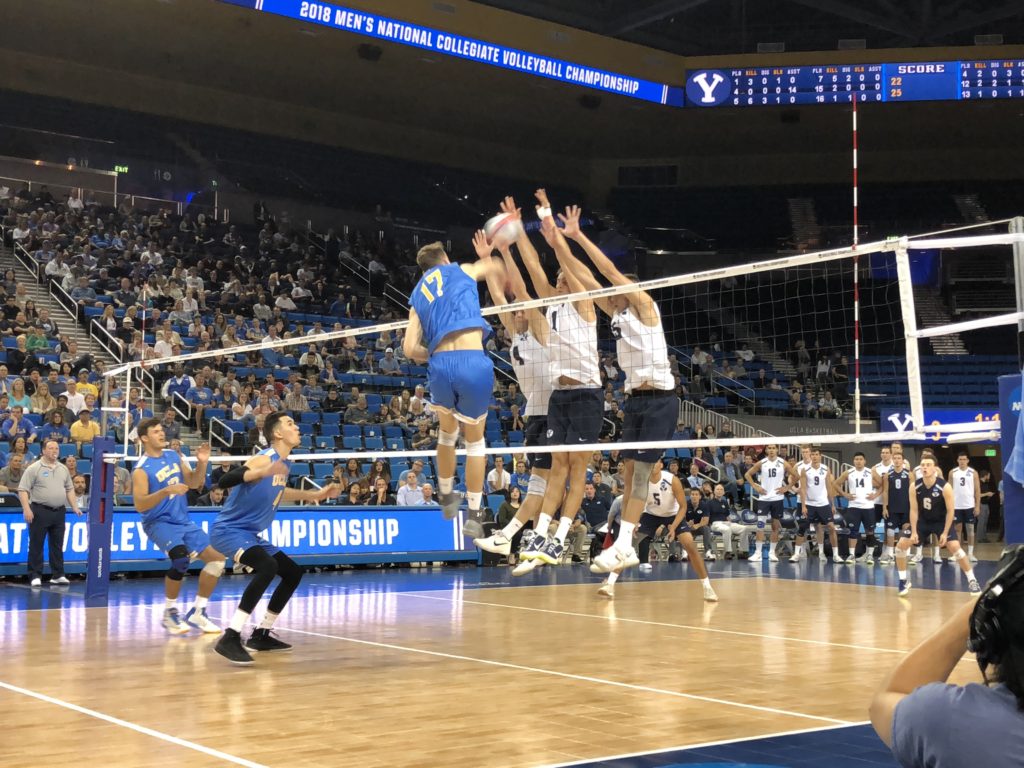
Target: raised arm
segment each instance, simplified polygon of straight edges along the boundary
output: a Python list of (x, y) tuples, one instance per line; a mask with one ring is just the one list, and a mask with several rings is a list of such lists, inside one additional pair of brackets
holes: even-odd
[[(500, 279), (496, 273), (489, 273), (485, 279), (492, 303), (496, 307), (506, 306), (508, 302)], [(472, 242), (479, 260), (491, 260), (492, 247), (487, 241), (486, 235), (482, 229), (475, 233)], [(508, 333), (513, 336), (515, 332), (512, 314), (508, 312), (500, 312), (499, 318)]]
[(423, 343), (422, 327), (415, 309), (410, 309), (409, 322), (403, 341), (403, 351), (407, 359), (420, 363), (425, 363), (429, 358), (429, 352)]
[(210, 445), (204, 442), (196, 451), (197, 466), (193, 470), (187, 461), (181, 460), (180, 465), (181, 471), (186, 485), (192, 489), (197, 490), (205, 484), (208, 463), (210, 455)]
[[(528, 291), (520, 270), (509, 248), (501, 248), (499, 252), (504, 262), (506, 272), (513, 295), (516, 301), (526, 301), (533, 298)], [(539, 343), (547, 347), (549, 326), (542, 310), (534, 308), (525, 311), (530, 330)], [(516, 242), (516, 246), (525, 262), (528, 254), (538, 264), (539, 258), (524, 228)], [(502, 212), (514, 214), (521, 219), (521, 211), (515, 205), (514, 199), (508, 195), (502, 202), (500, 206)]]

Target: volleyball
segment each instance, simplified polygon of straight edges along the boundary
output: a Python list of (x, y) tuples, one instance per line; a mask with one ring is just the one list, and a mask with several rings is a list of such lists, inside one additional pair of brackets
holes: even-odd
[(521, 221), (515, 215), (508, 213), (502, 213), (491, 218), (483, 225), (488, 244), (496, 248), (506, 247), (517, 240), (524, 232)]

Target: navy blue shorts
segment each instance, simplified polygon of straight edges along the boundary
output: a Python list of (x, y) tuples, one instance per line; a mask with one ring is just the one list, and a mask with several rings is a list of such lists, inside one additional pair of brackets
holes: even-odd
[(237, 563), (242, 553), (254, 546), (259, 546), (263, 548), (272, 556), (281, 550), (250, 531), (215, 525), (211, 533), (211, 542), (215, 549)]
[(487, 414), (491, 401), (494, 384), (493, 363), (485, 352), (478, 350), (443, 351), (431, 355), (428, 364), (428, 383), (433, 404), (471, 420), (478, 420)]
[(808, 524), (817, 524), (828, 525), (833, 523), (833, 511), (830, 505), (813, 506), (809, 504), (806, 505), (807, 515), (806, 519)]
[[(524, 439), (524, 443), (526, 447), (546, 445), (547, 421), (546, 416), (531, 416), (527, 418)], [(552, 453), (533, 453), (527, 452), (527, 458), (531, 468), (544, 470), (552, 468)]]
[[(901, 531), (905, 526), (909, 526), (909, 513), (894, 513), (890, 511), (889, 516), (885, 519), (886, 529), (895, 532)], [(910, 533), (908, 528), (907, 535)]]
[[(623, 405), (624, 421), (621, 442), (649, 442), (662, 443), (671, 440), (675, 432), (679, 417), (680, 401), (675, 392), (666, 390), (634, 390)], [(623, 458), (648, 463), (653, 463), (664, 454), (664, 446), (655, 446), (642, 450), (624, 450), (621, 454)]]
[(956, 509), (954, 513), (954, 522), (957, 524), (970, 524), (972, 525), (976, 523), (976, 517), (974, 507), (964, 509)]
[(600, 388), (583, 388), (585, 389), (554, 390), (550, 396), (547, 420), (546, 445), (594, 444), (598, 442), (604, 416), (603, 393)]
[[(927, 545), (930, 536), (933, 535), (938, 539), (942, 535), (944, 527), (944, 520), (941, 521), (931, 522), (919, 517), (917, 525), (917, 532), (920, 544)], [(949, 527), (947, 534), (947, 541), (958, 541), (955, 523)]]
[(765, 500), (757, 499), (757, 513), (758, 517), (768, 517), (781, 520), (783, 516), (784, 507), (784, 503), (783, 499), (773, 500)]
[(852, 539), (858, 538), (860, 534), (860, 529), (863, 524), (865, 533), (873, 533), (874, 529), (874, 508), (856, 508), (851, 506), (842, 511), (843, 520), (848, 530), (848, 537)]
[(147, 537), (163, 551), (167, 554), (174, 546), (183, 545), (188, 550), (190, 557), (194, 559), (211, 544), (210, 536), (201, 528), (193, 522), (183, 523), (176, 523), (168, 521), (155, 521), (151, 523), (143, 522), (143, 530)]
[[(637, 530), (640, 534), (652, 537), (656, 534), (658, 528), (663, 526), (667, 529), (673, 521), (674, 517), (663, 517), (650, 514), (645, 512), (642, 515), (638, 523)], [(688, 523), (683, 519), (677, 529), (676, 535), (678, 535), (692, 530)]]

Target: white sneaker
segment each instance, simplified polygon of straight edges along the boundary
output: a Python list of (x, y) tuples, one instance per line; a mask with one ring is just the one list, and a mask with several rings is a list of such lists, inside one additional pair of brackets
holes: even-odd
[(171, 608), (165, 610), (163, 615), (162, 624), (168, 631), (171, 635), (180, 635), (189, 633), (189, 627), (181, 618), (177, 608)]
[(789, 562), (796, 563), (800, 561), (802, 557), (802, 548), (797, 548), (789, 559)]
[(763, 560), (763, 552), (756, 552), (750, 556), (747, 561), (749, 565), (761, 565)]
[(30, 583), (31, 588), (32, 587), (41, 587), (42, 583), (40, 578), (33, 578)]
[(523, 576), (531, 572), (541, 565), (542, 565), (542, 562), (538, 560), (522, 560), (513, 568), (512, 573), (513, 576), (518, 577)]
[(923, 555), (919, 554), (916, 554), (910, 557), (909, 562), (913, 565), (919, 565), (923, 560)]
[(778, 562), (780, 561), (774, 549), (770, 549), (768, 556), (769, 562)]
[(857, 559), (855, 558), (853, 554), (848, 555), (848, 556), (844, 562), (848, 565), (854, 565), (857, 563)]
[(56, 578), (52, 578), (50, 584), (53, 585), (61, 585), (61, 586), (70, 584), (69, 580), (65, 576), (61, 576)]
[(709, 552), (705, 554), (705, 560), (708, 561), (713, 562), (717, 560), (717, 557), (714, 552)]
[(480, 549), (492, 553), (505, 556), (509, 555), (511, 550), (511, 540), (506, 537), (502, 531), (498, 531), (492, 535), (485, 538), (478, 538), (473, 540), (474, 545)]
[(845, 562), (841, 556), (836, 552), (834, 552), (833, 556), (832, 561), (837, 564), (841, 564)]
[(878, 560), (878, 564), (886, 566), (893, 564), (894, 557), (888, 555), (884, 555)]
[(718, 602), (719, 599), (717, 595), (711, 585), (704, 585), (703, 588), (703, 597), (704, 601), (709, 602)]
[(639, 559), (633, 546), (621, 550), (617, 544), (608, 548), (592, 559), (589, 567), (591, 572), (596, 574), (609, 573), (620, 568), (625, 569), (639, 565)]
[(868, 553), (865, 558), (864, 563), (867, 565), (873, 566), (875, 564), (875, 560), (873, 554), (874, 553)]
[(979, 562), (977, 558), (974, 554), (973, 554), (968, 555), (968, 556), (970, 563), (974, 564)]
[(197, 612), (194, 606), (184, 615), (184, 621), (189, 625), (199, 629), (203, 632), (209, 634), (219, 633), (222, 631), (220, 627), (210, 620), (208, 616), (205, 608)]
[(610, 599), (614, 599), (614, 585), (609, 584), (605, 582), (598, 588), (598, 595)]
[(639, 566), (639, 570), (646, 573), (652, 571), (653, 566), (649, 563), (640, 563)]

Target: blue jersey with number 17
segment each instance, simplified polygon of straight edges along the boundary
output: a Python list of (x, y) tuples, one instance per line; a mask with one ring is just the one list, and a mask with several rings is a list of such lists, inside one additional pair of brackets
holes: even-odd
[[(215, 522), (215, 527), (225, 527), (257, 534), (268, 528), (273, 521), (287, 483), (287, 475), (272, 475), (251, 483), (243, 483), (232, 489)], [(274, 448), (268, 448), (261, 451), (256, 455), (268, 456), (271, 462), (276, 462), (280, 457)], [(287, 467), (291, 463), (285, 462)]]
[(423, 329), (424, 343), (431, 355), (444, 337), (455, 331), (478, 328), (483, 332), (483, 340), (487, 339), (491, 332), (490, 326), (481, 315), (477, 282), (456, 264), (448, 264), (430, 268), (425, 272), (410, 296), (410, 305), (416, 312)]

